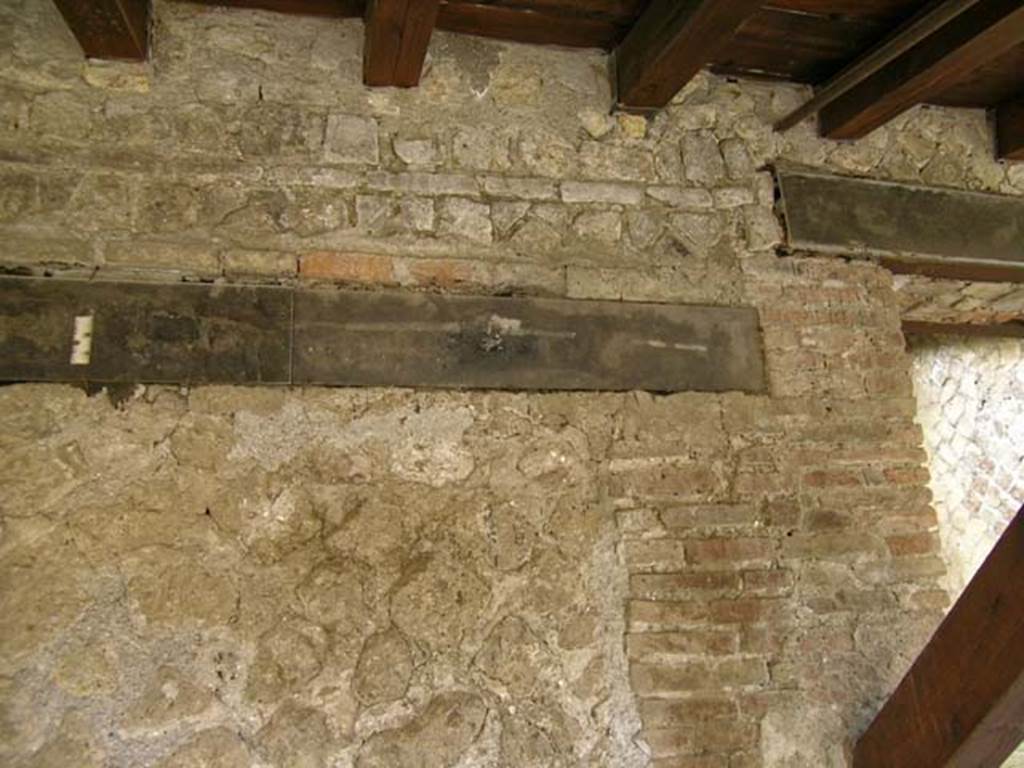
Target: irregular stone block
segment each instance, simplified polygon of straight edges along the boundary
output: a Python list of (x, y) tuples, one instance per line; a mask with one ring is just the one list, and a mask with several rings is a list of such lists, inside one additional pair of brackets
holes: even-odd
[(327, 119), (324, 143), (324, 156), (327, 161), (345, 164), (377, 165), (379, 161), (378, 127), (375, 120), (359, 116), (340, 114), (330, 114)]
[(567, 203), (606, 203), (626, 205), (639, 205), (643, 201), (644, 190), (640, 187), (623, 184), (592, 182), (566, 182), (561, 183), (561, 196), (563, 201)]

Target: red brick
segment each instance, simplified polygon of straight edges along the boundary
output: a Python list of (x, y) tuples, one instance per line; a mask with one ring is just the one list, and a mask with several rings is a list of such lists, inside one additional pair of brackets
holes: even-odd
[(697, 661), (665, 665), (634, 663), (629, 667), (634, 693), (639, 696), (668, 696), (696, 691), (716, 691), (736, 687), (759, 685), (768, 682), (767, 668), (763, 660), (754, 658), (728, 658), (712, 662)]
[(740, 652), (758, 654), (773, 655), (781, 652), (790, 633), (788, 628), (777, 623), (771, 624), (745, 624), (739, 626), (740, 634)]
[(766, 538), (713, 538), (686, 542), (686, 553), (690, 562), (696, 564), (718, 563), (725, 562), (738, 564), (743, 562), (772, 560), (776, 546), (773, 540)]
[(846, 557), (870, 553), (874, 554), (881, 552), (882, 542), (870, 534), (844, 530), (842, 533), (828, 533), (813, 535), (801, 535), (786, 538), (783, 542), (783, 550), (786, 557), (820, 559), (842, 559)]
[(802, 481), (805, 486), (817, 488), (823, 488), (839, 486), (844, 487), (863, 485), (863, 479), (859, 473), (851, 470), (843, 469), (820, 469), (803, 474)]
[(645, 728), (657, 729), (683, 725), (726, 717), (735, 716), (737, 712), (737, 704), (733, 699), (724, 697), (694, 697), (683, 699), (640, 699), (639, 704), (640, 715)]
[(696, 592), (705, 597), (709, 593), (721, 593), (739, 590), (741, 582), (739, 573), (735, 571), (689, 571), (680, 573), (662, 574), (639, 574), (630, 577), (630, 594), (633, 598), (655, 600), (671, 600), (690, 599)]
[(630, 658), (641, 659), (658, 656), (701, 655), (726, 655), (738, 651), (738, 632), (732, 628), (699, 628), (672, 632), (642, 633), (632, 633), (627, 635), (627, 651)]
[(677, 507), (664, 510), (659, 514), (666, 528), (692, 528), (751, 525), (761, 520), (763, 516), (755, 505), (746, 504), (744, 505), (697, 505)]
[(893, 557), (902, 557), (914, 555), (921, 555), (934, 553), (940, 551), (940, 543), (938, 538), (934, 533), (928, 532), (921, 533), (886, 537), (886, 543)]
[(753, 723), (739, 722), (734, 718), (723, 718), (702, 723), (698, 726), (679, 726), (663, 729), (645, 729), (644, 736), (645, 740), (651, 748), (654, 757), (659, 758), (678, 756), (691, 756), (701, 752), (720, 753), (729, 753), (754, 746), (758, 737), (758, 729)]
[(624, 560), (630, 572), (655, 572), (678, 571), (685, 565), (684, 541), (673, 539), (644, 539), (646, 540), (628, 541), (622, 545)]
[(711, 621), (721, 624), (735, 623), (748, 624), (763, 622), (776, 617), (787, 610), (792, 610), (792, 606), (787, 600), (776, 598), (742, 598), (733, 600), (716, 600), (711, 602), (708, 608), (709, 617)]
[(630, 631), (673, 630), (689, 626), (707, 619), (709, 614), (708, 604), (703, 601), (679, 601), (673, 602), (631, 600), (628, 604), (628, 626)]
[(763, 596), (779, 596), (789, 594), (792, 590), (794, 582), (794, 576), (792, 571), (784, 569), (773, 569), (771, 570), (754, 570), (744, 571), (742, 575), (743, 589), (744, 593), (756, 593)]
[(392, 285), (396, 282), (393, 259), (387, 255), (346, 252), (326, 251), (316, 251), (299, 256), (299, 274), (301, 278), (370, 285)]
[(876, 584), (896, 584), (910, 582), (919, 582), (930, 578), (936, 579), (945, 575), (947, 570), (944, 560), (934, 555), (903, 557), (888, 560), (877, 560), (853, 565), (855, 573), (866, 581)]
[(477, 277), (474, 273), (472, 266), (469, 262), (446, 259), (418, 259), (409, 262), (407, 267), (409, 276), (415, 284), (423, 287), (452, 288), (462, 284), (476, 281)]
[(928, 470), (923, 466), (912, 466), (910, 467), (891, 467), (884, 470), (883, 475), (888, 483), (895, 485), (927, 485), (930, 480), (930, 475)]

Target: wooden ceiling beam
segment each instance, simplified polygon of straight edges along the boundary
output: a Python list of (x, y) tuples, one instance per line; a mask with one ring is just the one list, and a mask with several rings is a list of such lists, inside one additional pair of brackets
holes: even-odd
[(998, 156), (1004, 159), (1015, 161), (1024, 161), (1024, 99), (1017, 102), (1004, 104), (997, 109), (996, 116)]
[(1001, 765), (1024, 738), (1024, 601), (1020, 597), (1020, 586), (1024, 581), (1024, 508), (1017, 515), (886, 704), (858, 742), (854, 752), (854, 768), (952, 768), (984, 768)]
[(367, 6), (364, 54), (364, 84), (371, 86), (413, 87), (419, 84), (428, 45), (439, 14), (440, 0), (370, 0)]
[(935, 98), (955, 83), (1024, 41), (1024, 4), (1019, 0), (986, 0), (973, 6), (824, 108), (820, 114), (820, 129), (823, 136), (835, 139), (856, 139), (864, 136), (915, 105)]
[(148, 52), (148, 37), (149, 5), (148, 0), (53, 0), (87, 57), (100, 59), (145, 60)]
[(188, 0), (190, 3), (214, 7), (225, 7), (267, 11), (276, 13), (322, 17), (355, 18), (364, 16), (365, 4), (362, 0)]
[(620, 107), (629, 110), (654, 110), (666, 106), (679, 90), (697, 74), (734, 35), (741, 25), (754, 15), (762, 4), (760, 0), (653, 0), (616, 50), (617, 101)]

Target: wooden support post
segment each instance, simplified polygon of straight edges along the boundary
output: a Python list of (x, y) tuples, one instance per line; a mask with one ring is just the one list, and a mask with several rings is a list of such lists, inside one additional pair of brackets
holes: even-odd
[(1020, 594), (1024, 578), (1024, 512), (1022, 508), (896, 690), (856, 746), (853, 768), (991, 768), (1002, 764), (1024, 738), (1024, 600)]
[(145, 60), (148, 52), (148, 25), (149, 3), (145, 0), (54, 0), (55, 4), (78, 41), (87, 57), (102, 59)]
[(759, 0), (654, 0), (615, 52), (619, 106), (626, 109), (653, 110), (667, 105), (681, 88), (703, 67), (709, 63), (716, 52), (729, 41), (742, 24), (757, 12), (762, 4)]
[(1024, 161), (1024, 99), (1018, 102), (1005, 104), (999, 107), (996, 112), (998, 154), (1001, 158), (1017, 161)]
[(364, 55), (364, 83), (370, 86), (412, 87), (418, 85), (431, 35), (436, 24), (441, 0), (370, 0), (367, 7)]
[(987, 0), (971, 7), (896, 59), (824, 108), (820, 114), (821, 135), (835, 139), (859, 139), (916, 104), (934, 98), (962, 78), (1024, 40), (1024, 4), (1017, 0)]

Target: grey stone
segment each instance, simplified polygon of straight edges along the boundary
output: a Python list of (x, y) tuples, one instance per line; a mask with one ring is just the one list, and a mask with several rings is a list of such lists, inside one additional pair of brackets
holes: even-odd
[(511, 168), (510, 150), (512, 139), (503, 129), (486, 128), (465, 129), (457, 133), (453, 140), (453, 158), (456, 165), (462, 168), (487, 171), (502, 171)]
[(397, 157), (408, 166), (417, 167), (435, 167), (439, 162), (438, 151), (432, 139), (404, 139), (396, 137), (392, 143), (393, 149)]
[(561, 196), (563, 201), (567, 203), (609, 203), (625, 205), (638, 205), (643, 201), (644, 193), (643, 189), (632, 185), (612, 183), (588, 182), (566, 182), (561, 183)]
[(604, 142), (585, 142), (580, 152), (580, 160), (584, 175), (591, 178), (631, 181), (651, 181), (655, 179), (654, 161), (653, 156), (644, 146), (621, 145)]
[(525, 217), (530, 209), (530, 204), (526, 202), (496, 202), (491, 205), (492, 211), (491, 215), (494, 228), (497, 235), (501, 238), (507, 237), (512, 231)]
[(615, 120), (610, 114), (590, 108), (579, 111), (578, 116), (581, 124), (588, 134), (595, 139), (601, 139), (612, 131), (615, 126)]
[(407, 172), (398, 174), (384, 173), (372, 173), (367, 176), (366, 183), (368, 188), (379, 191), (390, 191), (432, 196), (443, 195), (457, 195), (476, 196), (479, 192), (479, 186), (475, 178), (467, 175)]
[(478, 243), (484, 244), (492, 242), (493, 237), (493, 229), (490, 217), (490, 210), (488, 205), (463, 198), (446, 198), (440, 202), (440, 222), (439, 231), (443, 234), (449, 234)]
[(554, 200), (558, 198), (558, 185), (554, 182), (542, 179), (519, 178), (494, 176), (483, 177), (483, 189), (486, 194), (495, 197), (503, 197), (528, 200)]
[[(322, 114), (294, 108), (289, 106), (262, 103), (247, 109), (241, 116), (238, 145), (243, 154), (258, 157), (271, 157), (280, 155), (297, 154), (307, 157), (312, 157), (317, 155), (324, 141), (325, 120)], [(354, 139), (353, 128), (334, 123), (330, 153), (354, 151), (339, 138), (338, 132), (345, 134), (345, 140)], [(338, 160), (342, 158), (332, 155), (327, 159)]]
[(629, 211), (626, 216), (626, 220), (630, 243), (638, 249), (645, 249), (651, 247), (663, 233), (664, 223), (658, 215), (647, 211)]
[(577, 235), (586, 240), (591, 240), (606, 243), (615, 243), (620, 240), (622, 232), (622, 222), (620, 213), (610, 211), (582, 212), (573, 222), (574, 229)]
[(276, 711), (269, 722), (256, 736), (260, 751), (275, 765), (287, 766), (291, 768), (321, 768), (325, 763), (331, 742), (325, 714), (321, 711), (286, 700)]
[(699, 188), (686, 188), (670, 186), (653, 186), (647, 188), (647, 194), (652, 198), (660, 202), (676, 208), (700, 210), (713, 207), (714, 200), (710, 191)]
[(345, 164), (377, 165), (379, 161), (378, 127), (375, 120), (359, 116), (342, 114), (330, 114), (327, 119), (324, 145), (325, 149), (324, 156), (327, 161)]
[(484, 725), (488, 710), (484, 702), (474, 694), (458, 692), (437, 695), (418, 717), (402, 727), (377, 733), (368, 740), (356, 760), (356, 768), (418, 768), (424, 765), (424, 756), (429, 754), (431, 763), (440, 766), (454, 766), (479, 736)]
[(411, 650), (408, 643), (402, 635), (393, 628), (384, 632), (373, 635), (366, 640), (355, 669), (352, 685), (358, 699), (365, 707), (400, 699), (405, 695), (413, 669), (413, 660)]
[(700, 131), (686, 134), (683, 139), (682, 150), (686, 178), (693, 183), (704, 186), (716, 186), (725, 176), (726, 170), (724, 161), (716, 137), (709, 131)]
[(330, 232), (348, 226), (349, 222), (348, 202), (349, 198), (346, 193), (326, 188), (308, 187), (299, 187), (288, 190), (288, 203), (281, 218), (282, 227), (304, 237)]
[(755, 203), (755, 196), (752, 189), (745, 187), (725, 187), (714, 190), (713, 194), (714, 204), (716, 208), (723, 209), (736, 208)]

